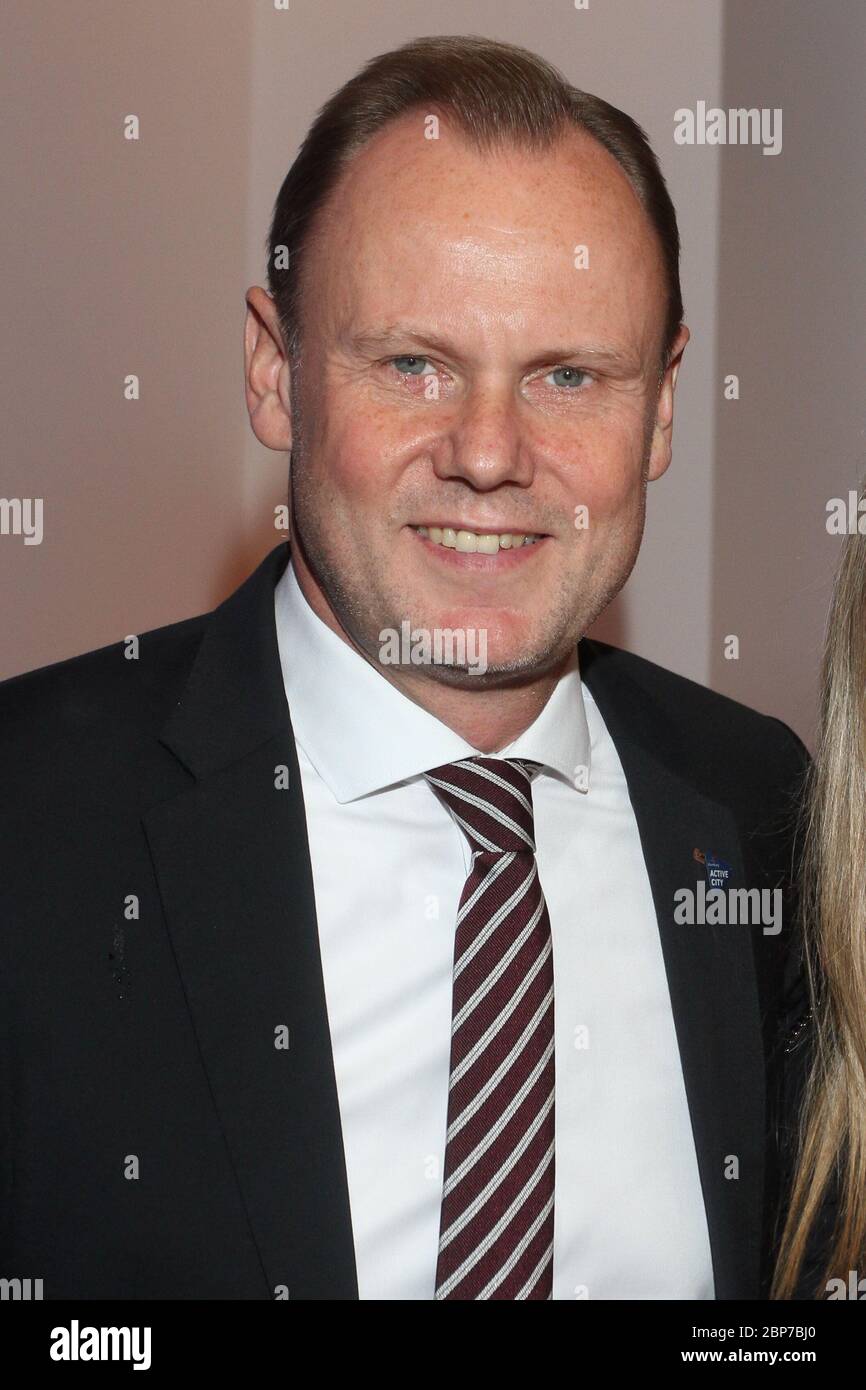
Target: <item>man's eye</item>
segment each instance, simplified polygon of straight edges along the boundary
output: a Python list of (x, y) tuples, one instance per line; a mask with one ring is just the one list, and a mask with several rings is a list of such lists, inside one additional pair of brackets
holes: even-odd
[(423, 375), (425, 366), (430, 366), (428, 358), (412, 355), (404, 355), (390, 359), (391, 363), (399, 373), (407, 375)]
[(588, 374), (580, 369), (570, 366), (563, 366), (552, 369), (544, 379), (554, 378), (553, 385), (568, 388), (576, 388), (584, 384), (584, 380), (589, 380)]

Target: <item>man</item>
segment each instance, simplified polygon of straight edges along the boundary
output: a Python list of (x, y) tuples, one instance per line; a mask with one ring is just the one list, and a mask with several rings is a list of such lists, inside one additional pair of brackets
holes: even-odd
[[(766, 1293), (779, 1179), (776, 1128), (796, 976), (790, 919), (791, 801), (805, 765), (802, 745), (784, 726), (583, 634), (629, 577), (643, 535), (645, 487), (669, 466), (675, 385), (684, 347), (675, 216), (652, 152), (635, 123), (523, 51), (477, 39), (427, 39), (374, 60), (319, 115), (276, 203), (268, 291), (251, 289), (245, 336), (247, 398), (253, 430), (265, 446), (291, 452), (291, 535), (215, 613), (142, 636), (135, 661), (122, 644), (6, 683), (1, 694), (8, 825), (4, 833), (5, 1163), (3, 1273), (44, 1279), (45, 1297), (386, 1299), (753, 1298)], [(785, 892), (781, 921), (684, 924), (676, 905), (707, 876), (716, 887)]]

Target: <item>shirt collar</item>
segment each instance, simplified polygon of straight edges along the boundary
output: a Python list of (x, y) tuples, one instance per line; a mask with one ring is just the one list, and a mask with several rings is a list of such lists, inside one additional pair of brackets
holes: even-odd
[[(403, 694), (319, 618), (303, 595), (290, 559), (275, 589), (275, 614), (280, 659), (294, 735), (338, 803), (345, 803), (420, 775), (424, 771), (464, 757), (478, 756), (480, 750)], [(518, 738), (494, 756), (531, 758), (577, 787), (586, 788), (590, 761), (590, 740), (576, 648), (572, 659), (538, 717)], [(586, 777), (579, 777), (578, 768), (586, 769)]]

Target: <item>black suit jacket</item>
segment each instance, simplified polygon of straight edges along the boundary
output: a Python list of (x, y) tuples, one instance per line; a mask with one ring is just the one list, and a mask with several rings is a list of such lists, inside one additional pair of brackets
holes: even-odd
[[(212, 613), (142, 635), (138, 660), (127, 660), (123, 643), (12, 679), (0, 685), (0, 777), (3, 785), (0, 884), (0, 1004), (2, 1008), (0, 1276), (43, 1279), (45, 1298), (357, 1299), (352, 1230), (300, 777), (277, 649), (272, 593), (288, 554), (278, 545), (240, 589)], [(623, 760), (653, 891), (707, 1215), (718, 1299), (759, 1297), (766, 1287), (779, 1180), (778, 1129), (786, 1040), (803, 1004), (788, 894), (794, 805), (807, 755), (788, 728), (626, 652), (583, 639), (580, 666)], [(784, 887), (787, 912), (779, 937), (748, 926), (676, 926), (674, 891), (696, 883), (695, 848), (715, 853), (731, 866), (731, 886)], [(288, 1029), (289, 1048), (274, 1046), (281, 1028)]]

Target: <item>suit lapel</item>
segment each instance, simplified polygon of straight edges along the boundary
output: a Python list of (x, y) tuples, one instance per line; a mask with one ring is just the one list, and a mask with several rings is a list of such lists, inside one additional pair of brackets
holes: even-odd
[(274, 587), (288, 555), (279, 545), (248, 581), (210, 617), (183, 697), (161, 739), (189, 773), (186, 789), (148, 810), (143, 820), (198, 1045), (263, 1271), (262, 1297), (353, 1299), (358, 1297), (347, 1183), (300, 777), (279, 662), (273, 607)]
[(676, 890), (695, 887), (705, 870), (693, 858), (694, 849), (713, 852), (730, 866), (729, 887), (745, 887), (743, 855), (736, 824), (730, 809), (705, 794), (671, 767), (680, 765), (669, 712), (650, 706), (646, 694), (632, 685), (615, 652), (584, 640), (580, 648), (581, 673), (602, 713), (621, 760), (637, 822), (655, 906), (706, 1211), (717, 1299), (758, 1297), (765, 1149), (765, 1081), (759, 1005), (752, 940), (753, 927), (742, 925), (679, 924), (674, 919)]

